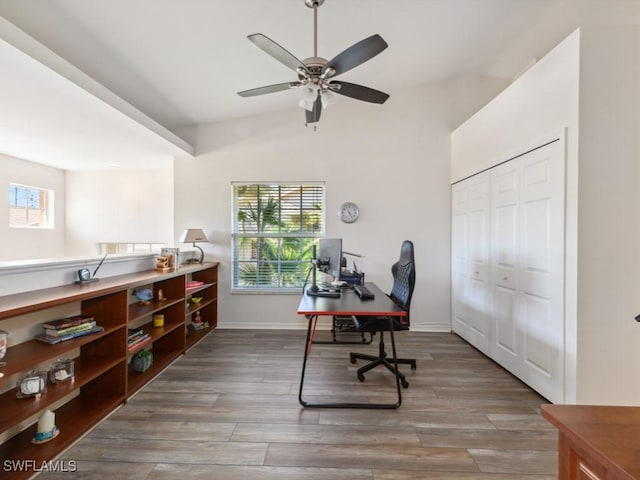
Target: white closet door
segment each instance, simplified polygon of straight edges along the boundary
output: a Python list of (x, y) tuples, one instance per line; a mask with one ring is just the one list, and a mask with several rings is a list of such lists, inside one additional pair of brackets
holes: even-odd
[(487, 173), (477, 175), (453, 186), (452, 193), (452, 330), (482, 351), (488, 354), (490, 350), (489, 329), (487, 313), (489, 294), (489, 222), (489, 177)]
[(489, 277), (490, 273), (489, 258), (489, 250), (490, 232), (489, 228), (490, 210), (490, 199), (489, 176), (486, 172), (470, 179), (468, 202), (468, 231), (469, 273), (467, 289), (468, 297), (468, 306), (473, 314), (469, 316), (469, 342), (485, 354), (490, 354), (490, 338), (489, 313), (490, 309), (489, 294)]
[(565, 180), (564, 141), (558, 140), (455, 184), (452, 189), (452, 330), (553, 402), (559, 403), (564, 400), (564, 204)]
[(469, 341), (469, 323), (467, 303), (468, 257), (468, 232), (467, 228), (468, 188), (466, 183), (462, 182), (452, 186), (452, 306), (452, 330), (466, 340)]
[(523, 339), (522, 352), (523, 356), (522, 373), (523, 380), (548, 399), (558, 403), (563, 400), (564, 367), (564, 234), (564, 142), (557, 141), (521, 157), (520, 226), (520, 285), (521, 299), (519, 316)]
[(522, 360), (521, 351), (521, 338), (518, 327), (519, 319), (519, 268), (518, 248), (519, 242), (519, 163), (514, 160), (493, 168), (491, 172), (491, 258), (492, 270), (491, 275), (492, 283), (491, 287), (493, 330), (491, 356), (501, 365), (516, 375), (520, 377)]

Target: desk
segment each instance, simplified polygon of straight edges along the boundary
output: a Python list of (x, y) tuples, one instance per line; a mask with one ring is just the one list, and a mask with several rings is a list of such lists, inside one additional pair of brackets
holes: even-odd
[(610, 406), (555, 405), (542, 405), (542, 415), (559, 430), (559, 480), (587, 479), (592, 480), (630, 480), (640, 478), (640, 446), (638, 442), (640, 435), (640, 407)]
[(401, 308), (373, 283), (366, 283), (366, 285), (375, 296), (374, 300), (362, 300), (350, 289), (343, 290), (339, 298), (316, 297), (303, 294), (298, 309), (297, 313), (305, 316), (308, 320), (308, 327), (304, 352), (299, 394), (299, 402), (303, 407), (356, 408), (383, 408), (387, 409), (398, 408), (401, 403), (401, 389), (400, 380), (396, 375), (396, 385), (398, 397), (397, 402), (392, 404), (362, 403), (308, 403), (303, 398), (303, 391), (305, 372), (308, 359), (310, 355), (313, 342), (313, 337), (319, 316), (349, 316), (353, 315), (360, 316), (389, 316), (390, 334), (392, 339), (394, 364), (397, 357), (395, 352), (394, 333), (392, 326), (393, 317), (407, 317), (407, 312)]

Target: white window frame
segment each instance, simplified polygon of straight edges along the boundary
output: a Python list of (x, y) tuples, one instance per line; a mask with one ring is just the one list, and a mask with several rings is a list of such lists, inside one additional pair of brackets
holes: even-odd
[(160, 253), (162, 249), (166, 247), (165, 243), (152, 242), (103, 242), (98, 243), (98, 247), (100, 255), (109, 254), (124, 254), (147, 253)]
[[(9, 215), (8, 222), (9, 228), (44, 229), (54, 229), (54, 190), (11, 182), (10, 181), (8, 195), (8, 209)], [(43, 202), (45, 206), (35, 209), (30, 209), (28, 204), (22, 207), (12, 203), (11, 196), (11, 187), (19, 189), (30, 190), (36, 190), (39, 194), (39, 201)], [(12, 210), (17, 209), (24, 209), (28, 218), (30, 210), (36, 210), (40, 212), (42, 217), (37, 224), (17, 224), (12, 222)]]
[[(317, 244), (318, 239), (325, 237), (326, 221), (326, 182), (313, 181), (299, 182), (257, 182), (231, 182), (231, 223), (232, 227), (231, 250), (231, 293), (299, 293), (308, 275), (311, 264), (312, 246)], [(239, 212), (260, 216), (260, 206), (251, 211), (248, 205), (239, 205), (238, 189), (242, 187), (264, 189), (272, 193), (277, 189), (278, 195), (276, 213), (281, 222), (279, 226), (260, 227), (258, 222), (239, 220)], [(263, 270), (258, 266), (262, 257), (257, 252), (263, 249), (255, 244), (266, 241), (277, 258), (268, 258), (269, 266)], [(286, 220), (299, 216), (300, 231), (285, 231), (293, 225)], [(285, 251), (293, 245), (294, 254), (300, 255), (296, 258), (284, 259)], [(297, 201), (286, 193), (300, 189), (300, 196)], [(304, 218), (314, 217), (313, 211), (317, 212), (317, 222), (305, 223)], [(306, 197), (300, 187), (308, 187), (311, 191)], [(261, 271), (270, 271), (271, 275), (261, 275)], [(313, 204), (314, 208), (308, 208)]]

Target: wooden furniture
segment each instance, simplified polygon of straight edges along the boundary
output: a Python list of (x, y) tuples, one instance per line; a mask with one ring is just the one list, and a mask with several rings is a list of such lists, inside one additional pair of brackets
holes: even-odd
[(559, 405), (542, 405), (542, 415), (559, 430), (559, 480), (630, 480), (640, 478), (640, 407)]
[[(0, 297), (0, 328), (11, 331), (4, 325), (16, 325), (16, 320), (28, 319), (36, 314), (44, 320), (54, 320), (59, 307), (77, 307), (77, 313), (93, 316), (99, 326), (104, 327), (104, 331), (51, 345), (33, 339), (10, 347), (5, 358), (6, 366), (0, 368), (4, 383), (0, 397), (0, 457), (3, 461), (28, 460), (32, 464), (4, 464), (3, 478), (28, 478), (43, 462), (53, 459), (120, 405), (178, 357), (215, 328), (217, 324), (217, 263), (205, 263), (180, 267), (177, 271), (163, 273), (152, 270), (102, 279), (98, 282), (81, 285), (67, 285)], [(31, 370), (45, 370), (54, 360), (67, 357), (75, 360), (75, 379), (71, 382), (48, 384), (46, 393), (34, 398), (17, 399), (14, 379)], [(50, 442), (38, 445), (31, 444), (38, 417), (46, 407), (54, 411), (60, 434)], [(152, 367), (141, 374), (132, 370), (131, 357), (141, 348), (151, 349), (154, 357)], [(128, 329), (142, 329), (150, 335), (150, 340), (137, 348), (129, 349), (127, 343)], [(150, 288), (153, 292), (153, 300), (142, 305), (134, 295), (135, 289)], [(208, 328), (194, 331), (188, 326), (196, 314), (209, 324)], [(153, 327), (153, 314), (164, 314), (164, 327)], [(203, 297), (198, 305), (188, 301), (194, 296)], [(190, 281), (203, 282), (192, 288), (186, 288)], [(158, 301), (160, 289), (164, 298)], [(7, 465), (17, 465), (7, 471)]]
[[(400, 379), (396, 375), (396, 383), (398, 398), (397, 402), (392, 404), (362, 403), (310, 403), (303, 399), (303, 390), (306, 367), (313, 345), (313, 336), (315, 332), (319, 316), (384, 316), (389, 317), (390, 329), (390, 334), (393, 335), (392, 321), (394, 317), (406, 317), (408, 313), (395, 303), (373, 283), (366, 283), (366, 285), (375, 296), (374, 300), (362, 300), (350, 289), (343, 289), (339, 298), (317, 297), (303, 294), (297, 311), (298, 315), (305, 315), (308, 320), (308, 324), (299, 391), (299, 403), (305, 407), (356, 408), (398, 408), (401, 403)], [(397, 358), (394, 350), (393, 359)]]

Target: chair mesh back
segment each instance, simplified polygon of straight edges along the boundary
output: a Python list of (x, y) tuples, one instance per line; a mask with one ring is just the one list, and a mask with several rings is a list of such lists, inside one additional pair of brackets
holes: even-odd
[(406, 240), (402, 243), (400, 258), (392, 267), (392, 272), (394, 279), (392, 290), (390, 296), (393, 301), (406, 310), (409, 311), (411, 299), (415, 284), (415, 272), (414, 251), (413, 242)]

